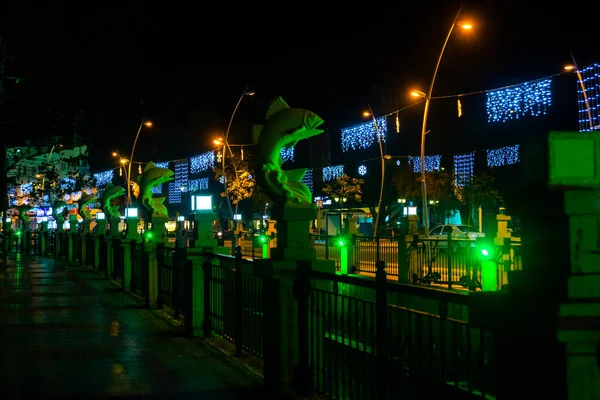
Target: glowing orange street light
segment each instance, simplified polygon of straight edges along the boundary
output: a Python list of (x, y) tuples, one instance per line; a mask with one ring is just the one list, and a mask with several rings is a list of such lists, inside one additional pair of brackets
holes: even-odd
[(567, 71), (572, 71), (576, 68), (575, 67), (574, 65), (566, 65), (565, 67), (564, 65), (564, 70)]
[(471, 30), (473, 28), (472, 24), (468, 23), (464, 23), (460, 24), (456, 24), (460, 27), (466, 30)]
[(154, 124), (150, 121), (148, 121), (144, 123), (144, 126), (148, 127), (152, 127), (153, 125)]

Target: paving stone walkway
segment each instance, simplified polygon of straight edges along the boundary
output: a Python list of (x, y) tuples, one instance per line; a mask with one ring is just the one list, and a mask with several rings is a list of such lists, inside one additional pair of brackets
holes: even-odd
[(0, 268), (0, 399), (15, 399), (66, 398), (89, 399), (115, 397), (149, 399), (239, 399), (264, 398), (260, 378), (237, 361), (203, 341), (186, 339), (180, 330), (160, 317), (155, 311), (142, 309), (141, 303), (128, 294), (119, 292), (114, 286), (86, 268), (76, 267), (50, 259), (31, 257), (27, 259), (11, 259), (7, 267)]

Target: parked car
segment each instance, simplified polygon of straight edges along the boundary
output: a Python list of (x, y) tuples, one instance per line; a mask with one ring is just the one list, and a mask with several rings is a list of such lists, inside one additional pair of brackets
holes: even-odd
[[(485, 233), (469, 230), (467, 225), (448, 224), (446, 225), (439, 225), (430, 230), (429, 237), (436, 239), (448, 239), (448, 234), (450, 234), (453, 239), (468, 239), (474, 241), (479, 237), (484, 237)], [(466, 247), (467, 245), (474, 246), (474, 242), (472, 243), (464, 241), (456, 241), (456, 247)], [(437, 245), (440, 247), (447, 247), (447, 243), (441, 242)]]

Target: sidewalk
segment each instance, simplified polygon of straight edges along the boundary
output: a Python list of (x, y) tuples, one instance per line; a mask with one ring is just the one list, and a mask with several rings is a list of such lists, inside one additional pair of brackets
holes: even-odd
[(113, 397), (159, 399), (236, 399), (263, 398), (261, 379), (240, 363), (202, 340), (191, 340), (184, 337), (180, 330), (158, 316), (156, 312), (141, 308), (141, 303), (129, 295), (118, 291), (115, 287), (86, 268), (76, 267), (50, 259), (33, 257), (21, 260), (9, 260), (8, 267), (0, 266), (0, 351), (2, 358), (0, 365), (0, 399), (74, 398), (85, 399)]

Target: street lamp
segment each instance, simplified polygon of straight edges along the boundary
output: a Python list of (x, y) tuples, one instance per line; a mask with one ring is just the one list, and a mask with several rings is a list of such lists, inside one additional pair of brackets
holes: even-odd
[[(223, 174), (225, 174), (225, 145), (229, 149), (231, 157), (233, 157), (233, 152), (232, 154), (231, 148), (228, 143), (228, 138), (233, 120), (238, 109), (240, 104), (245, 96), (255, 96), (255, 91), (249, 91), (249, 85), (247, 85), (240, 97), (237, 103), (230, 118), (226, 132), (223, 141), (224, 143), (223, 147), (222, 162), (222, 166)], [(234, 215), (229, 196), (226, 181), (224, 184), (228, 207), (230, 212), (232, 216)], [(236, 171), (236, 180), (237, 178), (237, 169)]]
[(571, 56), (573, 63), (572, 65), (566, 65), (564, 68), (565, 71), (575, 71), (580, 85), (586, 107), (588, 117), (589, 125), (589, 130), (594, 131), (593, 121), (590, 107), (587, 95), (587, 91), (581, 74), (574, 57), (571, 53)]
[(112, 152), (112, 157), (114, 158), (118, 158), (119, 160), (120, 167), (120, 171), (125, 171), (125, 179), (127, 184), (129, 185), (130, 183), (129, 175), (128, 170), (125, 166), (129, 161), (129, 160), (122, 158), (118, 150), (116, 150)]
[(129, 159), (127, 178), (128, 179), (127, 190), (128, 205), (131, 205), (131, 179), (130, 181), (131, 173), (131, 166), (133, 162), (134, 158), (134, 153), (137, 142), (141, 131), (144, 126), (148, 128), (153, 127), (153, 122), (149, 121), (142, 120), (139, 126), (132, 148), (131, 155)]
[(440, 64), (447, 44), (455, 27), (458, 26), (465, 30), (470, 30), (474, 27), (469, 23), (458, 23), (458, 20), (463, 7), (462, 4), (448, 32), (437, 61), (427, 94), (421, 91), (413, 90), (410, 93), (411, 96), (424, 99), (425, 103), (423, 117), (421, 135), (421, 147), (420, 151), (422, 191), (423, 205), (423, 219), (426, 238), (429, 234), (429, 227), (426, 179), (425, 174), (425, 137), (428, 132), (427, 129), (427, 121), (430, 102), (435, 81)]
[(378, 210), (376, 215), (376, 219), (374, 229), (375, 236), (378, 237), (379, 235), (379, 219), (381, 212), (383, 192), (384, 187), (385, 167), (385, 159), (382, 146), (381, 135), (377, 121), (372, 110), (371, 106), (369, 104), (369, 111), (364, 111), (363, 116), (372, 118), (375, 126), (379, 147), (381, 163), (381, 178), (380, 193), (378, 203)]

